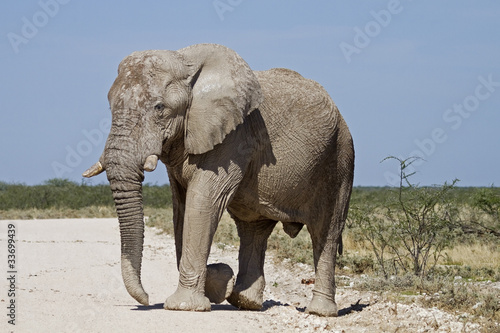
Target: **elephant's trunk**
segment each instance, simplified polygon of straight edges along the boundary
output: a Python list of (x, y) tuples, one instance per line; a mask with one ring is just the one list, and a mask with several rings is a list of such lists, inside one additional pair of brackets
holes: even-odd
[(143, 246), (144, 234), (144, 226), (142, 196), (142, 187), (140, 182), (137, 184), (125, 183), (121, 181), (110, 181), (119, 221), (121, 240), (121, 268), (123, 280), (128, 293), (141, 304), (145, 305), (149, 304), (148, 294), (144, 290), (141, 283), (141, 270)]
[(142, 182), (144, 179), (143, 169), (137, 155), (132, 148), (133, 144), (132, 140), (128, 137), (121, 136), (110, 134), (105, 150), (104, 157), (104, 163), (115, 203), (117, 213), (119, 221), (121, 240), (121, 268), (123, 280), (128, 293), (141, 304), (145, 305), (149, 304), (148, 294), (144, 290), (141, 283), (141, 270), (144, 234), (144, 220), (142, 196)]
[[(144, 219), (142, 197), (142, 182), (144, 178), (144, 171), (152, 171), (157, 167), (158, 157), (161, 152), (161, 141), (155, 141), (154, 138), (147, 137), (143, 139), (146, 144), (139, 144), (139, 140), (147, 131), (141, 131), (141, 118), (135, 113), (128, 109), (115, 109), (113, 113), (113, 122), (104, 152), (98, 162), (82, 174), (86, 177), (91, 177), (97, 175), (105, 170), (111, 187), (119, 221), (121, 238), (121, 270), (124, 283), (129, 294), (140, 303), (144, 305), (149, 305), (148, 296), (141, 285), (141, 269), (144, 233)], [(150, 154), (144, 159), (144, 151), (140, 152), (141, 148)], [(153, 142), (159, 142), (156, 146)]]

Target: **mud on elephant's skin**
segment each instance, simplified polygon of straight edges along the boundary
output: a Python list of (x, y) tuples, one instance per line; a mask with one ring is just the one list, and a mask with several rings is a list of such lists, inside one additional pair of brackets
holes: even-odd
[[(177, 290), (164, 302), (165, 309), (209, 311), (211, 307), (205, 292), (205, 284), (210, 290), (211, 276), (225, 277), (224, 291), (213, 294), (215, 299), (226, 298), (231, 304), (244, 309), (261, 309), (265, 283), (263, 266), (267, 240), (277, 222), (281, 221), (286, 232), (294, 238), (305, 224), (312, 237), (316, 281), (308, 312), (324, 316), (336, 316), (335, 289), (335, 253), (341, 249), (341, 234), (344, 227), (352, 186), (354, 167), (354, 152), (352, 139), (347, 126), (329, 95), (318, 83), (304, 78), (294, 71), (282, 68), (254, 72), (237, 53), (221, 45), (199, 44), (176, 51), (152, 51), (134, 52), (120, 63), (117, 77), (108, 94), (112, 115), (112, 125), (103, 153), (98, 162), (84, 173), (87, 178), (106, 171), (118, 214), (121, 237), (121, 269), (127, 291), (141, 304), (149, 304), (148, 296), (140, 282), (144, 226), (142, 199), (142, 183), (145, 171), (155, 170), (158, 158), (166, 165), (173, 196), (174, 228), (179, 279)], [(207, 264), (211, 243), (222, 213), (226, 209), (235, 221), (240, 239), (239, 268), (235, 283), (232, 287), (231, 272), (212, 267), (207, 276)]]

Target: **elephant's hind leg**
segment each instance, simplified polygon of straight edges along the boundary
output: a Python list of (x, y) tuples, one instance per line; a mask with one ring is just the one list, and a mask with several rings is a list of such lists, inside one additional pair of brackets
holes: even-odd
[(313, 291), (313, 297), (306, 310), (307, 313), (330, 317), (337, 316), (337, 306), (335, 302), (335, 272), (336, 254), (340, 240), (329, 236), (327, 232), (322, 233), (312, 227), (310, 231), (313, 245), (315, 270), (316, 274), (315, 283)]
[(339, 186), (335, 199), (333, 213), (331, 217), (310, 226), (308, 226), (311, 236), (314, 254), (314, 262), (316, 275), (315, 284), (313, 291), (313, 297), (307, 308), (307, 312), (321, 316), (337, 316), (337, 306), (335, 302), (335, 269), (337, 252), (341, 250), (342, 246), (342, 240), (341, 236), (347, 215), (352, 184), (351, 180), (348, 179)]
[(277, 222), (272, 220), (266, 220), (254, 222), (247, 222), (239, 221), (235, 218), (236, 223), (240, 240), (239, 263), (239, 270), (233, 291), (228, 300), (232, 305), (242, 309), (253, 310), (261, 310), (263, 301), (263, 293), (265, 285), (264, 270), (264, 265), (265, 253), (267, 246), (267, 241), (271, 233)]

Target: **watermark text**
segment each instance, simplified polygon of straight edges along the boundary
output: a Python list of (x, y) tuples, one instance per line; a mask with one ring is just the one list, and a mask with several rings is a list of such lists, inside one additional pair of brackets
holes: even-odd
[(224, 21), (225, 17), (224, 16), (226, 12), (231, 12), (244, 1), (242, 0), (216, 0), (212, 2), (214, 8), (218, 16), (221, 21)]
[(51, 164), (53, 171), (57, 178), (64, 178), (64, 175), (73, 172), (75, 168), (81, 165), (83, 158), (91, 154), (96, 147), (101, 145), (106, 138), (106, 133), (109, 133), (111, 126), (111, 120), (108, 118), (104, 118), (99, 123), (99, 128), (97, 128), (90, 130), (83, 129), (81, 132), (84, 138), (77, 143), (76, 146), (72, 146), (68, 145), (65, 147), (66, 153), (64, 160), (60, 161), (53, 161)]
[[(495, 81), (492, 73), (487, 76), (477, 76), (478, 83), (471, 94), (466, 96), (460, 103), (456, 103), (451, 107), (445, 110), (442, 115), (442, 119), (448, 126), (448, 130), (444, 127), (437, 127), (432, 130), (428, 136), (421, 139), (415, 139), (413, 142), (417, 148), (410, 152), (406, 157), (402, 156), (398, 157), (403, 161), (409, 157), (418, 157), (408, 169), (408, 173), (416, 172), (414, 167), (422, 165), (428, 157), (432, 155), (437, 151), (437, 147), (448, 140), (448, 133), (450, 129), (454, 131), (458, 130), (462, 125), (464, 119), (468, 119), (473, 113), (479, 109), (481, 103), (489, 99), (492, 95), (500, 86), (500, 81)], [(399, 182), (399, 176), (397, 172), (391, 172), (387, 171), (384, 175), (386, 182), (391, 185), (397, 185)]]
[(16, 304), (16, 296), (17, 274), (17, 258), (16, 229), (16, 225), (12, 223), (7, 225), (7, 270), (6, 272), (8, 284), (7, 295), (7, 320), (8, 324), (12, 325), (16, 325), (16, 317), (17, 313)]
[(59, 13), (60, 6), (68, 3), (72, 0), (40, 0), (38, 3), (40, 10), (35, 12), (32, 16), (28, 17), (24, 16), (21, 19), (22, 24), (20, 33), (10, 32), (6, 35), (9, 41), (13, 50), (16, 54), (20, 52), (20, 47), (22, 44), (26, 44), (38, 34), (40, 29), (44, 28), (49, 22), (53, 18)]
[(375, 38), (380, 35), (384, 28), (388, 27), (392, 21), (394, 16), (401, 13), (404, 10), (400, 0), (390, 0), (387, 4), (386, 9), (382, 9), (378, 11), (370, 10), (370, 14), (373, 19), (367, 22), (363, 27), (356, 26), (353, 28), (354, 34), (352, 44), (344, 41), (339, 44), (339, 48), (340, 48), (344, 57), (348, 63), (351, 63), (354, 54), (360, 54), (362, 50), (369, 46), (373, 38)]

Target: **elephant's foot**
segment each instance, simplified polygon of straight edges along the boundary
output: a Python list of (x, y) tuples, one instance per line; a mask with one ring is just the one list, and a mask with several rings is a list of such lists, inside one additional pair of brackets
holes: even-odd
[(211, 307), (209, 299), (202, 294), (193, 290), (184, 288), (179, 286), (174, 294), (167, 298), (164, 304), (164, 308), (168, 310), (195, 311), (210, 311)]
[(241, 309), (250, 310), (261, 310), (263, 302), (263, 294), (265, 283), (263, 278), (259, 278), (251, 287), (243, 289), (241, 284), (236, 284), (233, 291), (227, 300), (232, 305)]
[(222, 263), (215, 264), (211, 264), (207, 266), (207, 271), (205, 287), (205, 295), (209, 298), (210, 302), (218, 304), (222, 302), (230, 296), (233, 290), (235, 277), (233, 271), (229, 265)]
[(250, 292), (247, 290), (239, 292), (235, 290), (233, 292), (227, 300), (232, 305), (241, 309), (250, 310), (261, 310), (263, 301), (262, 294), (260, 297), (255, 295), (255, 292)]
[(325, 317), (337, 317), (338, 313), (337, 310), (337, 306), (335, 302), (332, 297), (328, 297), (325, 295), (317, 294), (313, 292), (313, 297), (306, 309), (306, 313), (312, 314)]

